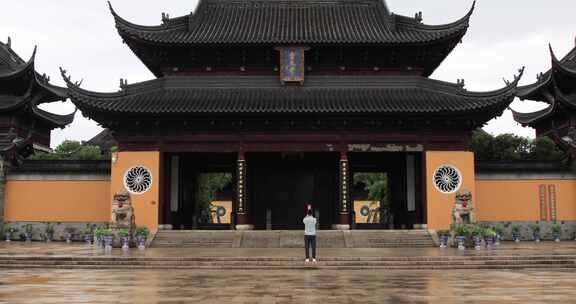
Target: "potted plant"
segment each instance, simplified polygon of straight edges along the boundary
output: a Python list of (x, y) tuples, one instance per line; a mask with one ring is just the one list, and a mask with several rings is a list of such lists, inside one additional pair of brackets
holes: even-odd
[(88, 244), (86, 245), (91, 245), (93, 244), (94, 236), (94, 226), (89, 224), (86, 224), (86, 226), (84, 229), (83, 233), (85, 242)]
[(560, 242), (562, 229), (561, 225), (557, 223), (555, 223), (554, 225), (553, 223), (551, 230), (552, 230), (552, 234), (555, 242)]
[(518, 225), (513, 225), (511, 229), (512, 231), (512, 239), (516, 242), (520, 242), (520, 226)]
[(66, 236), (65, 234), (66, 239), (66, 243), (71, 243), (75, 232), (76, 232), (76, 228), (68, 226), (68, 227), (65, 228)]
[(31, 242), (32, 240), (33, 232), (34, 230), (33, 225), (29, 224), (25, 224), (27, 225), (24, 225), (24, 229), (25, 241), (27, 242)]
[(499, 224), (494, 227), (493, 228), (494, 232), (495, 230), (496, 236), (494, 241), (494, 245), (498, 246), (501, 244), (502, 236), (504, 231), (504, 227), (500, 224)]
[(469, 230), (467, 225), (460, 225), (455, 228), (455, 229), (457, 248), (460, 250), (465, 250), (466, 248), (465, 246), (466, 240), (469, 234)]
[(111, 250), (113, 245), (114, 235), (113, 231), (110, 229), (103, 229), (102, 233), (104, 244), (104, 246), (106, 250)]
[(128, 250), (130, 247), (130, 231), (127, 229), (121, 229), (118, 234), (121, 240), (122, 249), (124, 250)]
[(497, 234), (495, 230), (491, 228), (487, 228), (485, 229), (484, 229), (483, 233), (485, 244), (488, 249), (492, 248), (493, 245), (497, 236)]
[(54, 236), (55, 229), (53, 224), (49, 222), (46, 222), (45, 233), (44, 235), (45, 239), (46, 242), (50, 242), (53, 240)]
[(18, 228), (12, 225), (7, 225), (4, 227), (4, 231), (5, 237), (6, 242), (10, 242), (13, 235), (14, 234), (18, 232)]
[(145, 249), (146, 241), (148, 236), (150, 232), (148, 228), (146, 227), (138, 227), (136, 230), (135, 234), (138, 248), (142, 250), (143, 249)]
[(482, 245), (482, 240), (484, 233), (484, 228), (483, 228), (480, 226), (474, 226), (472, 229), (471, 233), (472, 235), (474, 246), (474, 247), (476, 250), (480, 250)]
[(440, 248), (446, 248), (448, 245), (448, 243), (450, 235), (450, 231), (448, 230), (440, 230), (436, 232), (439, 238), (440, 244)]
[(536, 242), (540, 242), (541, 241), (540, 232), (540, 226), (538, 222), (530, 225), (532, 232), (533, 236), (533, 240)]
[(101, 228), (96, 228), (94, 231), (95, 243), (97, 246), (102, 247), (104, 246), (104, 239), (105, 229)]

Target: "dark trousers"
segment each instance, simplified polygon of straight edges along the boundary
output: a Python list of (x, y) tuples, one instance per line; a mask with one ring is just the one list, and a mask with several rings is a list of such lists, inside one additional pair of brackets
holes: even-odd
[(310, 257), (310, 250), (312, 250), (312, 258), (315, 259), (316, 257), (316, 236), (311, 236), (305, 235), (305, 240), (304, 238), (305, 244), (306, 259), (309, 259)]

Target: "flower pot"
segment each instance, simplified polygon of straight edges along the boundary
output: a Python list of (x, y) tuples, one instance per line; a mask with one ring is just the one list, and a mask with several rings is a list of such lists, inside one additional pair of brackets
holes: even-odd
[(485, 245), (487, 249), (491, 249), (493, 246), (494, 242), (494, 238), (492, 237), (487, 237), (483, 240), (485, 241)]
[(553, 236), (555, 242), (560, 242), (560, 234), (558, 233), (554, 233)]
[(533, 240), (536, 242), (540, 242), (541, 240), (539, 233), (534, 233), (533, 236)]
[(110, 250), (112, 249), (113, 241), (114, 237), (112, 236), (104, 236), (103, 239), (104, 246), (106, 250)]
[(439, 240), (440, 240), (440, 248), (447, 248), (448, 246), (449, 236), (441, 236)]
[(32, 234), (30, 233), (25, 233), (25, 241), (29, 243), (32, 241)]
[(129, 250), (130, 246), (130, 238), (128, 237), (122, 237), (121, 241), (122, 243), (122, 249), (125, 250)]
[(84, 239), (87, 245), (92, 245), (93, 243), (93, 239), (94, 239), (92, 235), (86, 235), (85, 234)]
[(520, 235), (518, 234), (513, 234), (512, 237), (514, 242), (518, 242), (516, 243), (520, 242)]
[(501, 243), (502, 236), (499, 234), (497, 234), (495, 239), (494, 244), (495, 246), (499, 246)]
[(464, 236), (457, 236), (456, 238), (457, 246), (458, 250), (464, 250), (466, 249), (465, 244), (466, 237)]
[(473, 236), (474, 247), (476, 250), (480, 250), (482, 246), (482, 238), (479, 236)]
[(5, 238), (6, 242), (11, 242), (11, 234), (10, 232), (6, 232), (5, 234)]
[(144, 236), (138, 236), (136, 237), (138, 249), (142, 250), (145, 249), (146, 243), (146, 237)]

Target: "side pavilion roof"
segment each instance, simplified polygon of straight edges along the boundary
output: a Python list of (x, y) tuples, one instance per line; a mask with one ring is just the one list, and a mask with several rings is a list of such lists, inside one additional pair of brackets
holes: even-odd
[(58, 87), (49, 83), (49, 78), (44, 75), (40, 75), (35, 69), (35, 65), (36, 47), (29, 61), (25, 62), (11, 49), (11, 40), (7, 44), (0, 42), (0, 113), (7, 113), (15, 111), (26, 110), (30, 111), (30, 114), (46, 122), (53, 127), (58, 127), (62, 128), (71, 123), (74, 117), (74, 113), (67, 115), (60, 115), (47, 112), (38, 108), (40, 104), (66, 100), (68, 96), (67, 88)]
[(531, 100), (544, 102), (550, 105), (542, 110), (530, 113), (520, 113), (513, 110), (513, 114), (516, 121), (523, 125), (533, 125), (545, 119), (554, 115), (559, 111), (570, 110), (576, 110), (576, 92), (575, 88), (576, 80), (576, 48), (570, 51), (563, 59), (559, 60), (554, 53), (550, 45), (551, 63), (551, 69), (546, 72), (539, 75), (536, 83), (524, 86), (518, 88), (517, 96), (523, 100)]

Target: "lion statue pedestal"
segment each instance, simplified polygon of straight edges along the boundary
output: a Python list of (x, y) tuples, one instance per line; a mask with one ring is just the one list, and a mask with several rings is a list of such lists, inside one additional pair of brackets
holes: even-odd
[(475, 224), (476, 222), (475, 210), (472, 203), (472, 195), (470, 191), (464, 191), (456, 193), (456, 200), (454, 205), (452, 209), (452, 225), (453, 229), (458, 226), (468, 224)]
[(122, 192), (114, 194), (114, 199), (112, 205), (112, 217), (110, 225), (110, 228), (114, 230), (125, 229), (129, 230), (131, 233), (135, 228), (135, 218), (134, 209), (131, 202), (130, 195), (126, 192)]

